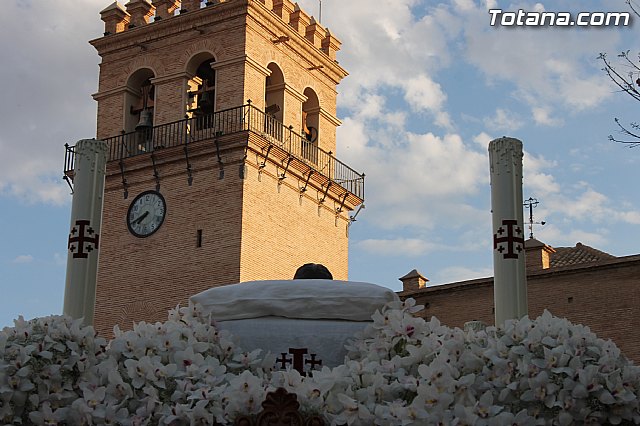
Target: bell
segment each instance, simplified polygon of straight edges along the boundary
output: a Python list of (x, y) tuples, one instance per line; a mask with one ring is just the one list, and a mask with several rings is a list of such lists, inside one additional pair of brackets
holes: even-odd
[(153, 127), (153, 115), (152, 110), (148, 109), (143, 109), (140, 114), (140, 119), (138, 124), (136, 125), (135, 130), (138, 131), (145, 130), (149, 129)]
[(206, 92), (202, 93), (198, 100), (198, 108), (203, 109), (208, 109), (212, 107), (213, 105), (213, 97), (211, 92), (209, 91), (204, 91)]

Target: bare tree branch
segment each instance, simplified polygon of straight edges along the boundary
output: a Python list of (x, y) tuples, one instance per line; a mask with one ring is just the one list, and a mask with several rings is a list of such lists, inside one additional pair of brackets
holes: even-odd
[[(602, 69), (613, 83), (623, 92), (627, 94), (640, 103), (640, 53), (635, 61), (631, 59), (629, 49), (617, 55), (623, 61), (615, 66), (612, 62), (608, 60), (605, 53), (600, 53), (598, 58), (605, 65)], [(608, 140), (618, 143), (626, 144), (631, 148), (640, 146), (640, 125), (634, 122), (627, 126), (623, 126), (618, 118), (614, 119), (619, 128), (618, 132), (624, 136), (619, 139), (610, 134)], [(636, 0), (626, 0), (627, 4), (636, 17), (640, 19), (640, 7)], [(626, 73), (617, 70), (616, 66), (629, 69)]]
[(636, 14), (636, 16), (640, 17), (640, 6), (639, 8), (635, 1), (630, 0), (626, 0), (626, 2), (634, 13)]
[[(601, 53), (598, 58), (603, 62), (604, 66), (603, 70), (609, 77), (621, 90), (634, 98), (635, 100), (640, 101), (640, 68), (636, 71), (631, 71), (625, 76), (619, 73), (613, 65), (607, 60), (606, 55), (607, 54)], [(628, 55), (629, 51), (625, 52), (622, 52), (617, 56), (625, 59), (625, 62), (630, 63), (635, 66), (629, 58)]]
[(608, 138), (611, 141), (624, 144), (627, 144), (630, 149), (639, 145), (640, 145), (640, 126), (636, 123), (631, 123), (631, 127), (635, 130), (633, 131), (626, 128), (620, 123), (618, 118), (615, 118), (615, 121), (619, 128), (620, 128), (619, 133), (629, 136), (636, 140), (622, 140), (614, 138), (611, 134)]

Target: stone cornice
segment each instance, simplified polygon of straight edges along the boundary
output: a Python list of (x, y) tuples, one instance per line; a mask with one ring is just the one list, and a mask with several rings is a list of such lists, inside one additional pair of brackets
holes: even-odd
[(305, 102), (307, 100), (307, 96), (297, 90), (287, 83), (285, 82), (278, 84), (269, 86), (266, 92), (270, 93), (279, 91), (284, 90), (288, 94), (292, 96), (297, 100), (301, 102)]
[(307, 112), (312, 114), (317, 113), (332, 124), (336, 126), (336, 127), (341, 125), (343, 123), (337, 117), (329, 112), (325, 109), (321, 107), (316, 107), (318, 108), (313, 108), (308, 110)]
[(282, 34), (286, 34), (290, 36), (289, 44), (295, 39), (296, 43), (296, 47), (292, 49), (286, 49), (289, 55), (295, 55), (297, 63), (308, 65), (309, 68), (319, 65), (324, 67), (317, 70), (333, 81), (337, 84), (349, 73), (337, 63), (338, 62), (333, 60), (324, 52), (316, 47), (307, 39), (286, 23), (279, 17), (261, 3), (254, 0), (249, 0), (248, 16), (254, 20), (256, 24), (264, 28), (262, 21), (269, 22), (278, 28)]
[(171, 74), (158, 77), (154, 78), (151, 79), (151, 83), (155, 85), (157, 84), (161, 84), (171, 82), (177, 80), (187, 80), (191, 78), (192, 76), (185, 72), (179, 72), (177, 73)]
[(259, 72), (265, 77), (269, 76), (272, 72), (267, 68), (258, 63), (257, 61), (247, 55), (245, 55), (247, 64), (249, 65)]
[(284, 83), (284, 88), (285, 92), (289, 94), (301, 102), (305, 102), (307, 100), (307, 96), (295, 89), (287, 83)]
[(124, 93), (129, 93), (134, 95), (139, 96), (139, 92), (134, 90), (127, 86), (122, 86), (114, 88), (103, 91), (100, 91), (92, 94), (92, 98), (97, 101), (113, 96), (120, 95)]
[(161, 20), (118, 33), (112, 34), (89, 41), (101, 56), (137, 45), (152, 42), (181, 33), (192, 31), (196, 34), (201, 31), (206, 31), (206, 27), (234, 18), (246, 15), (247, 11), (247, 5), (246, 0), (235, 0), (221, 3), (184, 14)]
[(247, 55), (243, 55), (238, 57), (228, 59), (221, 61), (212, 62), (211, 67), (215, 70), (219, 70), (231, 66), (245, 63), (252, 67), (265, 76), (270, 75), (271, 71), (267, 68), (258, 63), (256, 60)]

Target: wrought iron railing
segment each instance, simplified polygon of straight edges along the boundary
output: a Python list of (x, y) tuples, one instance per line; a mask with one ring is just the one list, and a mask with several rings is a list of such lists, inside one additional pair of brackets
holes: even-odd
[(65, 152), (64, 171), (63, 178), (69, 186), (73, 193), (73, 187), (71, 183), (72, 175), (72, 171), (74, 170), (75, 162), (75, 147), (65, 143)]
[[(326, 176), (359, 198), (364, 200), (364, 175), (357, 172), (335, 157), (332, 152), (326, 152), (300, 134), (255, 107), (250, 102), (243, 106), (219, 111), (212, 114), (185, 119), (104, 139), (108, 145), (108, 161), (117, 161), (163, 149), (208, 140), (212, 141), (225, 135), (248, 131), (263, 137), (267, 143), (278, 147), (305, 164), (312, 170)], [(65, 165), (65, 176), (69, 176), (73, 168), (74, 156), (73, 147), (66, 146)]]

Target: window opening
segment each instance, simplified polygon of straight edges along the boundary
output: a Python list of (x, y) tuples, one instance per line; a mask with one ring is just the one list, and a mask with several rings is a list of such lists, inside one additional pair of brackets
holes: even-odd
[(301, 141), (303, 157), (312, 162), (317, 164), (318, 158), (319, 119), (320, 106), (318, 98), (315, 92), (312, 89), (308, 88), (303, 92), (307, 99), (302, 105), (302, 121), (301, 125), (302, 143)]
[(200, 130), (213, 127), (213, 114), (215, 110), (215, 71), (211, 66), (212, 61), (210, 59), (203, 62), (197, 67), (195, 76), (188, 81), (188, 92), (187, 115), (190, 118), (195, 118), (195, 126), (197, 130)]
[(284, 76), (277, 64), (271, 63), (268, 67), (272, 74), (266, 77), (265, 88), (265, 121), (264, 128), (265, 136), (273, 139), (278, 142), (283, 142), (283, 133), (284, 129), (283, 122), (284, 113), (283, 109), (284, 101)]
[(125, 145), (129, 155), (134, 155), (151, 151), (153, 147), (154, 105), (155, 103), (155, 88), (151, 81), (152, 76), (145, 77), (149, 75), (148, 70), (143, 70), (132, 77), (130, 84), (131, 91), (127, 96), (128, 113), (125, 119), (125, 132), (129, 133), (126, 137)]

